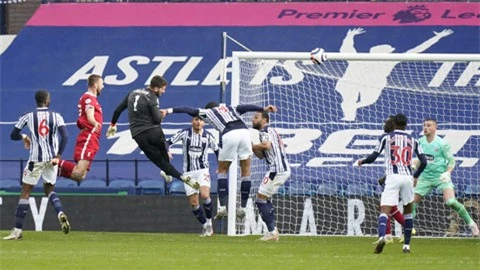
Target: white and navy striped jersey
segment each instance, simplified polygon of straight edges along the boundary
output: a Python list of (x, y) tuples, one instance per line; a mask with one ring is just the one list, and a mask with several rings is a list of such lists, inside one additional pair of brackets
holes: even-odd
[[(392, 132), (384, 134), (381, 138), (373, 153), (362, 162), (362, 164), (372, 162), (380, 155), (383, 150), (385, 150), (385, 166), (387, 175), (395, 174), (404, 175), (412, 175), (411, 163), (414, 152), (421, 160), (424, 159), (423, 151), (418, 141), (403, 130), (396, 130)], [(423, 170), (418, 169), (414, 176), (417, 177)]]
[(262, 152), (268, 165), (270, 172), (282, 172), (290, 170), (289, 164), (286, 158), (286, 154), (284, 145), (282, 140), (280, 136), (276, 131), (276, 130), (266, 125), (262, 130), (259, 131), (260, 142), (265, 142), (269, 141), (271, 144), (271, 148)]
[(172, 113), (186, 113), (192, 116), (198, 116), (202, 117), (205, 121), (211, 124), (214, 128), (220, 132), (220, 136), (232, 130), (239, 129), (248, 129), (246, 125), (241, 118), (241, 115), (247, 112), (261, 111), (265, 108), (254, 105), (245, 104), (243, 105), (233, 106), (229, 106), (221, 105), (217, 107), (209, 109), (196, 109), (189, 107), (176, 107), (172, 109)]
[(247, 128), (235, 106), (220, 106), (215, 108), (209, 109), (199, 109), (199, 116), (203, 118), (222, 134), (229, 123), (239, 122), (240, 128)]
[(38, 162), (50, 161), (59, 153), (59, 145), (58, 136), (60, 127), (65, 127), (64, 119), (61, 115), (55, 112), (48, 110), (48, 108), (37, 108), (36, 111), (27, 113), (20, 117), (14, 128), (21, 130), (26, 124), (31, 132), (31, 141), (29, 161)]
[(209, 132), (204, 129), (202, 131), (200, 134), (195, 133), (192, 128), (188, 128), (179, 131), (168, 140), (167, 141), (168, 146), (169, 146), (177, 142), (182, 141), (183, 149), (183, 170), (187, 172), (210, 168), (209, 167), (208, 158), (208, 149), (212, 150), (218, 155), (219, 148), (217, 144), (214, 136)]

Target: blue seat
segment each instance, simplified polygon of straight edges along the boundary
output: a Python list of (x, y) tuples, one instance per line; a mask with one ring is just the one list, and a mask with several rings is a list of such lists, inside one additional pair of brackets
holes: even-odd
[(373, 192), (370, 186), (370, 185), (363, 183), (356, 183), (352, 184), (348, 184), (348, 185), (345, 191), (345, 195), (348, 196), (372, 196), (373, 194)]
[(78, 184), (74, 181), (67, 179), (62, 179), (58, 178), (55, 185), (57, 187), (78, 187)]
[(106, 186), (106, 182), (102, 180), (92, 180), (88, 179), (90, 180), (85, 180), (80, 183), (80, 187), (91, 188), (105, 188)]
[(21, 187), (20, 181), (18, 180), (0, 180), (0, 189), (14, 188)]
[(333, 196), (338, 195), (338, 187), (336, 183), (332, 182), (327, 182), (325, 183), (321, 183), (316, 186), (316, 194), (319, 195), (326, 195)]
[(150, 161), (138, 161), (138, 170), (137, 174), (139, 182), (145, 180), (159, 180), (159, 179), (163, 180), (163, 179), (160, 175), (160, 169)]
[(89, 172), (87, 174), (88, 180), (101, 180), (106, 181), (106, 163), (103, 161), (93, 161), (90, 168)]
[(185, 194), (185, 190), (184, 183), (182, 181), (178, 180), (174, 180), (170, 185), (169, 193), (172, 194), (180, 194), (184, 195)]
[(288, 190), (288, 194), (295, 195), (312, 195), (313, 191), (312, 186), (310, 183), (302, 182), (289, 181), (289, 184), (287, 190)]
[(109, 187), (114, 188), (126, 189), (130, 188), (135, 187), (135, 184), (133, 180), (114, 180), (110, 182)]
[(109, 178), (110, 182), (117, 180), (128, 180), (135, 181), (135, 173), (134, 162), (118, 162), (110, 161), (109, 164)]
[(138, 188), (140, 195), (164, 195), (165, 193), (165, 182), (162, 180), (144, 180), (139, 182), (138, 187)]

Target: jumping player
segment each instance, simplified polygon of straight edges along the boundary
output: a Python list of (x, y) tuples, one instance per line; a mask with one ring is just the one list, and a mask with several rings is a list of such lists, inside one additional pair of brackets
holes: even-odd
[(250, 162), (252, 153), (250, 132), (241, 117), (241, 115), (247, 112), (254, 112), (259, 111), (274, 112), (277, 110), (275, 106), (269, 105), (265, 108), (254, 105), (246, 105), (230, 106), (220, 105), (215, 102), (209, 102), (204, 109), (197, 109), (189, 107), (182, 107), (170, 108), (162, 111), (165, 115), (169, 113), (186, 113), (192, 116), (199, 116), (212, 125), (220, 132), (220, 137), (221, 147), (218, 159), (218, 194), (220, 207), (215, 218), (220, 219), (227, 215), (226, 205), (228, 193), (228, 186), (227, 173), (232, 162), (238, 157), (240, 161), (241, 173), (241, 185), (240, 189), (241, 197), (241, 205), (242, 209), (237, 210), (237, 217), (241, 218), (245, 216), (245, 212), (242, 208), (245, 208), (250, 193), (251, 183)]
[(81, 130), (77, 137), (74, 152), (74, 159), (77, 164), (64, 160), (59, 160), (58, 175), (80, 182), (84, 180), (94, 158), (99, 149), (99, 142), (102, 128), (103, 118), (102, 109), (97, 99), (104, 87), (103, 80), (100, 75), (91, 74), (88, 78), (88, 89), (81, 97), (78, 104), (78, 108), (79, 116), (77, 120), (77, 127)]

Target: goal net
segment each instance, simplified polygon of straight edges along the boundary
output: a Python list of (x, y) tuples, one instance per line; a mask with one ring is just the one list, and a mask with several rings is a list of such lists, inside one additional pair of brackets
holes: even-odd
[[(377, 183), (378, 178), (384, 175), (383, 156), (379, 157), (374, 164), (360, 168), (352, 166), (356, 160), (371, 153), (383, 131), (383, 122), (390, 115), (403, 112), (408, 118), (408, 132), (419, 138), (422, 134), (422, 126), (424, 118), (437, 118), (439, 125), (438, 135), (449, 141), (458, 163), (452, 176), (458, 200), (464, 204), (474, 220), (478, 222), (480, 210), (480, 167), (479, 163), (480, 125), (480, 56), (463, 54), (356, 54), (326, 53), (327, 61), (320, 65), (312, 64), (309, 53), (265, 52), (233, 52), (231, 104), (277, 105), (279, 111), (270, 115), (270, 124), (282, 135), (289, 161), (292, 167), (292, 176), (273, 198), (277, 226), (281, 234), (308, 235), (375, 235), (377, 231), (377, 221), (381, 188)], [(264, 161), (254, 157), (252, 161), (252, 189), (245, 219), (237, 219), (234, 214), (240, 203), (238, 192), (240, 179), (238, 167), (234, 166), (230, 170), (228, 235), (262, 234), (267, 231), (255, 206), (255, 195), (262, 180), (267, 171)], [(443, 203), (441, 191), (433, 190), (418, 207), (414, 226), (421, 236), (462, 236), (470, 233), (464, 221)], [(401, 225), (393, 223), (393, 234), (401, 235)], [(251, 114), (244, 114), (244, 121), (251, 126)], [(258, 134), (252, 129), (252, 140), (258, 142)]]

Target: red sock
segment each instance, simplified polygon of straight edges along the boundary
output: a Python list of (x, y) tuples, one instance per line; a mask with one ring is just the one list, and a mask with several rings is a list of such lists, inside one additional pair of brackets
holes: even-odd
[(405, 220), (403, 214), (400, 212), (396, 206), (395, 206), (391, 208), (390, 216), (392, 217), (400, 224), (401, 224), (403, 228), (405, 224)]
[(387, 219), (386, 228), (386, 235), (392, 234), (391, 233), (391, 223), (390, 219), (392, 218), (388, 217)]
[(65, 160), (59, 160), (59, 162), (58, 175), (67, 178), (71, 178), (71, 175), (73, 170), (76, 164)]

